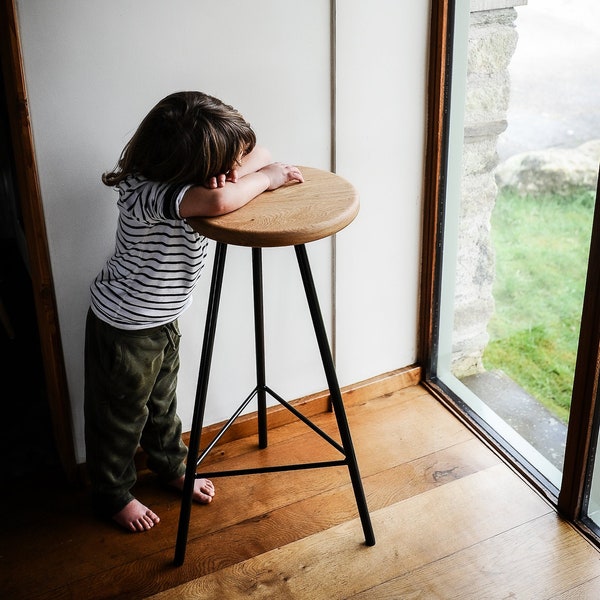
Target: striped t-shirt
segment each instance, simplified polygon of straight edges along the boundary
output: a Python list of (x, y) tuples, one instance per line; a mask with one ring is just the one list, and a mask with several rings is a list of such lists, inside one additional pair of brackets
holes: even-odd
[(206, 258), (208, 241), (192, 229), (179, 215), (179, 204), (183, 195), (191, 185), (156, 183), (139, 176), (130, 175), (118, 185), (119, 195), (118, 203), (119, 215), (114, 252), (91, 285), (91, 307), (96, 316), (115, 327), (128, 330), (155, 327), (168, 323), (179, 317), (191, 303), (193, 290), (198, 280)]

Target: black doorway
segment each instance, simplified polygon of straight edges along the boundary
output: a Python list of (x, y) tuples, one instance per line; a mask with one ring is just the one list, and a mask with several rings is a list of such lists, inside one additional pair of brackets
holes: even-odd
[(7, 109), (4, 79), (0, 78), (0, 228), (0, 320), (1, 375), (2, 389), (0, 393), (3, 415), (0, 437), (0, 467), (7, 479), (14, 480), (38, 472), (59, 469), (59, 463), (52, 432), (51, 417), (47, 398), (39, 335), (31, 281), (27, 265), (26, 248), (15, 176), (15, 168)]

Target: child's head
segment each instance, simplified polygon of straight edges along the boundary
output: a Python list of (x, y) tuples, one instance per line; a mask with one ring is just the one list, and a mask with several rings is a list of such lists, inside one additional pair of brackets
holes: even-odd
[(153, 181), (203, 184), (211, 177), (224, 173), (235, 167), (237, 161), (242, 155), (250, 152), (256, 144), (256, 136), (251, 127), (234, 108), (202, 92), (190, 91), (173, 93), (162, 100), (148, 113), (123, 151), (115, 169), (103, 175), (102, 179), (106, 185), (113, 186), (130, 174), (139, 174)]

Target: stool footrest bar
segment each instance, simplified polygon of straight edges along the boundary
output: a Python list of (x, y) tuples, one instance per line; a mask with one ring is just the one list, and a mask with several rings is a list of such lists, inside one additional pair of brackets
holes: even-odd
[(295, 408), (294, 406), (286, 401), (267, 386), (266, 387), (266, 391), (282, 405), (320, 436), (326, 441), (340, 452), (345, 455), (345, 451), (342, 446), (317, 426), (309, 419)]
[(206, 457), (226, 432), (234, 423), (258, 392), (258, 388), (255, 388), (238, 408), (234, 414), (223, 426), (208, 446), (198, 457), (196, 461), (196, 466), (199, 466), (200, 464)]
[(205, 472), (196, 475), (196, 478), (214, 478), (224, 476), (229, 476), (246, 475), (287, 471), (300, 470), (304, 470), (316, 468), (347, 466), (347, 460), (338, 460), (336, 461), (323, 461), (319, 462), (269, 466), (252, 468), (211, 472)]
[[(346, 453), (342, 445), (337, 442), (288, 402), (267, 386), (264, 386), (264, 390), (295, 416), (321, 437), (328, 443), (345, 456)], [(197, 468), (211, 451), (222, 437), (252, 400), (259, 393), (259, 389), (257, 386), (238, 408), (234, 414), (222, 427), (210, 443), (199, 455), (196, 461)]]

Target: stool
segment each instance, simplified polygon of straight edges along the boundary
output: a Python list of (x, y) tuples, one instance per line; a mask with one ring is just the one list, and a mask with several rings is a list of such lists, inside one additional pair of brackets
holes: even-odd
[[(178, 567), (184, 563), (190, 519), (195, 478), (250, 474), (347, 465), (367, 546), (375, 545), (375, 539), (346, 415), (305, 247), (305, 243), (328, 237), (346, 227), (357, 216), (359, 205), (357, 193), (351, 184), (335, 174), (308, 167), (301, 167), (305, 183), (293, 183), (262, 194), (240, 209), (220, 217), (188, 219), (189, 224), (198, 232), (217, 242), (210, 291), (189, 444), (189, 448), (176, 544), (174, 562)], [(265, 376), (264, 327), (262, 285), (262, 247), (294, 246), (319, 349), (330, 393), (330, 397), (342, 445), (333, 439), (267, 386)], [(200, 453), (200, 443), (227, 247), (231, 244), (252, 248), (255, 342), (257, 385), (207, 447)], [(196, 469), (253, 398), (257, 397), (258, 435), (259, 448), (267, 448), (267, 420), (266, 397), (267, 393), (340, 452), (343, 458), (339, 460), (263, 467), (198, 474)]]

